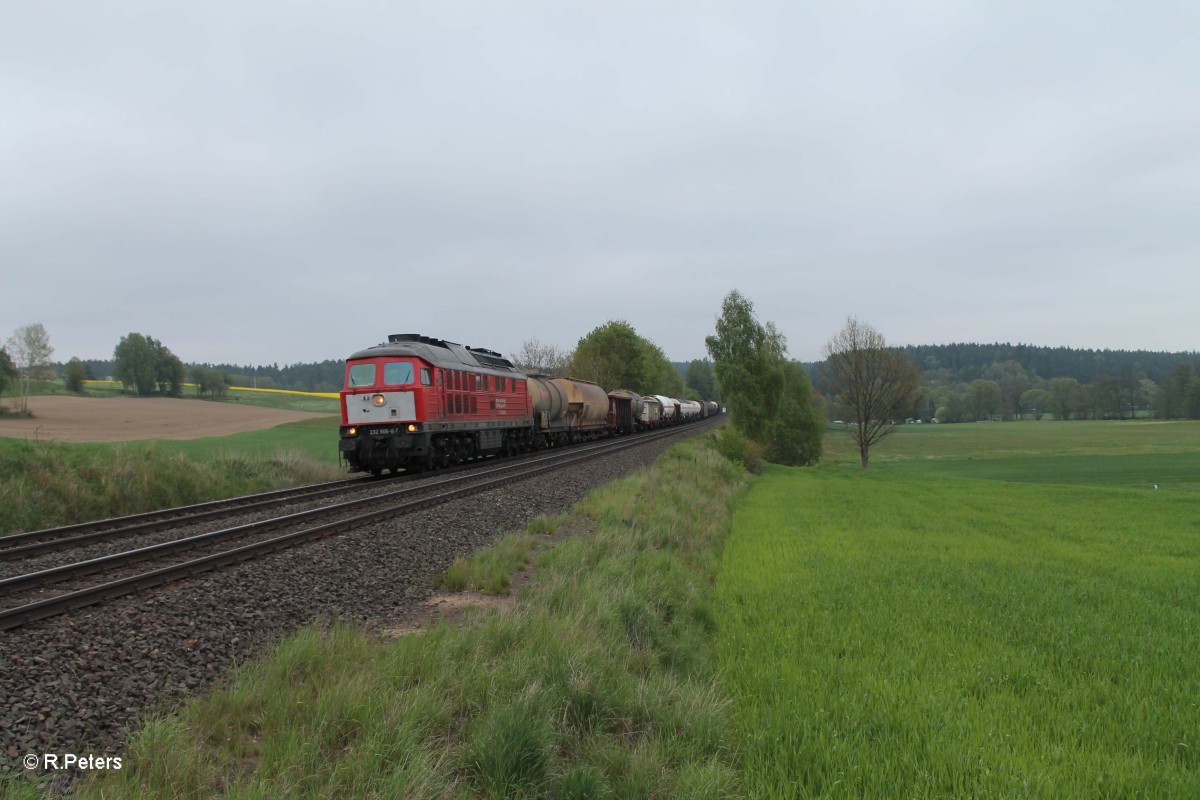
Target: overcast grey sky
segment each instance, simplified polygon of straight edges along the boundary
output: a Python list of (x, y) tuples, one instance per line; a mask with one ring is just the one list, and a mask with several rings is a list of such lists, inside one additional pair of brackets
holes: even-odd
[(43, 322), (59, 358), (108, 358), (120, 337), (133, 330), (158, 338), (185, 361), (267, 364), (342, 358), (395, 332), (417, 332), (511, 353), (531, 337), (566, 348), (609, 319), (625, 319), (677, 361), (701, 357), (723, 297), (735, 287), (787, 336), (792, 356), (810, 361), (850, 314), (869, 322), (895, 344), (1010, 341), (1052, 346), (1200, 350), (1200, 2), (590, 2), (137, 2), (0, 0), (0, 341), (22, 324)]

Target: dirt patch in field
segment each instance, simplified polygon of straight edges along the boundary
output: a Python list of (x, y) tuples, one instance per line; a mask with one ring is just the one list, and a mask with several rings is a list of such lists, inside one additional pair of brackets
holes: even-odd
[(56, 396), (33, 396), (28, 399), (29, 409), (35, 416), (31, 418), (0, 417), (0, 436), (43, 441), (76, 442), (108, 442), (155, 439), (183, 440), (227, 435), (269, 428), (284, 423), (329, 416), (329, 415), (181, 398), (135, 398), (131, 397), (87, 398)]

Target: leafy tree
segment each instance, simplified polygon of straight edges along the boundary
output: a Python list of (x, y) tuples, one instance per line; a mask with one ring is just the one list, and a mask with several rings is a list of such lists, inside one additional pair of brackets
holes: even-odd
[(114, 377), (125, 385), (126, 389), (132, 389), (137, 395), (148, 395), (154, 392), (155, 385), (155, 372), (157, 357), (152, 340), (139, 333), (131, 332), (120, 340), (114, 351)]
[(777, 415), (779, 401), (782, 395), (784, 378), (779, 366), (784, 359), (784, 345), (782, 337), (771, 323), (760, 324), (755, 316), (752, 302), (734, 289), (723, 301), (721, 314), (716, 321), (716, 335), (706, 337), (706, 347), (714, 363), (714, 372), (734, 425), (750, 439), (762, 443), (767, 441), (770, 425)]
[(1021, 407), (1034, 415), (1035, 420), (1040, 420), (1050, 407), (1050, 395), (1045, 389), (1030, 389), (1022, 394), (1020, 400)]
[(84, 388), (83, 383), (87, 375), (87, 371), (85, 366), (79, 358), (74, 357), (65, 365), (63, 374), (66, 388), (69, 392), (82, 393)]
[(2, 397), (8, 386), (17, 382), (19, 378), (19, 373), (16, 367), (6, 349), (0, 347), (0, 397)]
[(725, 297), (716, 325), (716, 335), (706, 337), (706, 347), (713, 361), (713, 369), (723, 400), (730, 410), (734, 427), (752, 440), (766, 447), (768, 459), (787, 465), (810, 465), (818, 462), (822, 455), (823, 421), (813, 401), (812, 389), (807, 374), (796, 364), (787, 360), (785, 339), (771, 323), (762, 324), (756, 319), (751, 301), (735, 290)]
[(1194, 369), (1187, 362), (1181, 362), (1164, 380), (1156, 396), (1154, 405), (1156, 416), (1169, 419), (1178, 419), (1183, 418), (1200, 419), (1200, 368)]
[(685, 388), (683, 379), (659, 346), (640, 336), (642, 344), (643, 352), (642, 361), (644, 375), (642, 389), (636, 388), (636, 383), (632, 388), (642, 394), (657, 393), (679, 398), (684, 395)]
[(570, 363), (570, 356), (564, 351), (552, 345), (543, 345), (538, 339), (534, 338), (523, 343), (520, 351), (510, 357), (515, 366), (528, 373), (539, 373), (554, 377), (566, 377)]
[(1000, 398), (1000, 411), (1007, 417), (1018, 419), (1021, 413), (1020, 397), (1030, 386), (1032, 381), (1026, 371), (1019, 362), (1010, 359), (1003, 362), (994, 362), (987, 372), (986, 377), (996, 382)]
[(690, 387), (696, 391), (700, 400), (709, 401), (715, 401), (717, 397), (716, 381), (711, 361), (697, 359), (690, 362), (687, 369), (685, 381), (686, 386)]
[(156, 339), (137, 333), (131, 333), (121, 339), (114, 351), (113, 375), (138, 395), (148, 395), (157, 392), (177, 397), (181, 392), (186, 370), (181, 360)]
[(1083, 388), (1077, 379), (1070, 377), (1059, 377), (1050, 380), (1048, 389), (1049, 397), (1049, 408), (1057, 420), (1067, 420), (1074, 413), (1078, 413), (1084, 405)]
[(1145, 409), (1152, 409), (1156, 407), (1159, 391), (1159, 385), (1149, 378), (1144, 378), (1139, 381), (1139, 389), (1137, 397), (1138, 408)]
[(51, 364), (53, 349), (49, 343), (49, 336), (41, 322), (19, 327), (8, 339), (6, 348), (14, 365), (18, 372), (22, 391), (20, 413), (28, 415), (28, 398), (32, 381), (36, 378), (48, 377), (52, 375)]
[(1093, 397), (1097, 416), (1105, 418), (1114, 416), (1120, 419), (1124, 419), (1128, 404), (1122, 381), (1115, 376), (1097, 376), (1092, 385)]
[(903, 350), (889, 347), (881, 334), (869, 325), (850, 316), (843, 328), (828, 341), (823, 349), (826, 359), (822, 367), (825, 385), (833, 390), (836, 404), (845, 410), (852, 424), (850, 430), (858, 447), (863, 468), (868, 468), (870, 448), (894, 432), (903, 410), (912, 406), (918, 390), (920, 375), (918, 367), (908, 359)]
[(971, 415), (974, 420), (990, 420), (1003, 406), (1003, 398), (1000, 386), (997, 381), (978, 379), (969, 383), (964, 401)]
[(225, 373), (204, 365), (192, 365), (191, 370), (192, 379), (196, 386), (197, 396), (202, 397), (208, 395), (215, 397), (222, 397), (226, 395), (229, 384), (229, 376)]
[(177, 397), (181, 394), (186, 370), (181, 360), (167, 348), (151, 338), (150, 341), (155, 349), (155, 382), (159, 393)]
[(678, 397), (684, 393), (682, 379), (658, 346), (638, 335), (633, 327), (624, 321), (611, 321), (593, 330), (580, 340), (570, 360), (570, 374), (579, 379), (592, 381), (609, 390), (626, 388), (642, 394), (662, 394)]
[(777, 418), (771, 426), (766, 457), (772, 462), (789, 465), (811, 465), (819, 462), (823, 454), (823, 441), (824, 423), (823, 416), (814, 402), (812, 387), (807, 375), (794, 361), (783, 361), (779, 366), (782, 376), (782, 391)]
[(571, 358), (569, 371), (573, 377), (594, 382), (607, 389), (628, 388), (641, 393), (648, 393), (643, 362), (645, 351), (641, 339), (629, 323), (622, 321), (612, 321), (596, 328), (580, 340)]

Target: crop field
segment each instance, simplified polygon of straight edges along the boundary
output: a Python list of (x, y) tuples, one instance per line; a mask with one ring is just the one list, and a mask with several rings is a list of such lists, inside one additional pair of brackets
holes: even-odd
[(718, 649), (741, 740), (743, 778), (749, 797), (1200, 797), (1200, 424), (1067, 422), (992, 425), (910, 426), (876, 449), (870, 470), (861, 470), (846, 441), (830, 432), (830, 463), (810, 471), (768, 467), (736, 511), (717, 584)]

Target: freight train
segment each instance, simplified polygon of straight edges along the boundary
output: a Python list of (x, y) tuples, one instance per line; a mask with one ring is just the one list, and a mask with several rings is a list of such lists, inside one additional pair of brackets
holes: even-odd
[(346, 362), (345, 381), (341, 394), (340, 456), (351, 472), (416, 471), (440, 468), (491, 455), (509, 455), (701, 419), (717, 412), (717, 404), (683, 401), (659, 395), (643, 396), (626, 389), (608, 391), (593, 382), (524, 373), (497, 352), (415, 334), (393, 334), (388, 341), (353, 354)]

